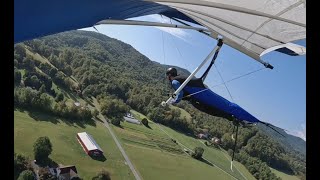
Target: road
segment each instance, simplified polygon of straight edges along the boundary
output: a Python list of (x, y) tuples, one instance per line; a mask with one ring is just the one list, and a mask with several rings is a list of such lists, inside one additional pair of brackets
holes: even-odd
[(104, 125), (106, 126), (115, 142), (117, 146), (121, 152), (126, 161), (127, 164), (130, 168), (136, 179), (137, 180), (141, 180), (141, 178), (137, 172), (134, 168), (134, 167), (126, 153), (122, 147), (113, 131), (104, 117), (101, 115), (103, 117), (102, 120), (104, 121)]
[(93, 100), (95, 108), (99, 111), (99, 115), (110, 133), (118, 148), (122, 154), (125, 159), (126, 163), (129, 167), (135, 177), (136, 180), (142, 180), (142, 179), (137, 172), (134, 167), (126, 153), (121, 145), (118, 140), (116, 136), (113, 131), (109, 125), (109, 124), (105, 117), (101, 114), (101, 110), (98, 102), (94, 97)]

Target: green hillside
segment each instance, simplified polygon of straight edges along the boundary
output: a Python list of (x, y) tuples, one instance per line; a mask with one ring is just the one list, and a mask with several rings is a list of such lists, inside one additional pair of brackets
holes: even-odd
[[(165, 128), (170, 128), (177, 138), (186, 135), (181, 141), (192, 149), (196, 146), (205, 146), (198, 141), (188, 140), (189, 136), (193, 137), (200, 133), (208, 133), (210, 137), (219, 137), (222, 141), (221, 147), (224, 153), (217, 150), (206, 150), (204, 156), (212, 162), (217, 162), (218, 166), (227, 171), (231, 170), (227, 158), (232, 152), (234, 142), (231, 138), (232, 134), (233, 124), (223, 118), (211, 116), (203, 113), (194, 108), (189, 102), (183, 101), (173, 108), (165, 108), (158, 105), (168, 97), (168, 83), (163, 79), (164, 70), (169, 66), (153, 62), (129, 45), (117, 40), (95, 32), (77, 31), (70, 31), (29, 41), (15, 45), (14, 57), (15, 71), (15, 87), (14, 91), (15, 99), (14, 103), (16, 107), (32, 111), (36, 110), (54, 117), (63, 117), (79, 124), (89, 122), (97, 113), (90, 98), (95, 97), (101, 106), (101, 113), (114, 123), (119, 122), (124, 113), (132, 109), (140, 113), (139, 118), (147, 117), (151, 121), (161, 124)], [(305, 177), (305, 157), (296, 154), (284, 146), (288, 145), (285, 140), (280, 141), (256, 127), (239, 129), (239, 140), (235, 157), (256, 179), (263, 179), (267, 177), (271, 179), (277, 179), (270, 167), (283, 172), (287, 172), (300, 177)], [(138, 144), (152, 147), (157, 145), (142, 140)], [(125, 143), (136, 141), (138, 139), (128, 139)], [(302, 142), (297, 149), (304, 149)], [(179, 69), (183, 73), (188, 74), (187, 70)], [(76, 107), (74, 102), (80, 102), (80, 106)], [(236, 176), (242, 176), (239, 171)]]
[[(53, 146), (53, 153), (49, 156), (56, 164), (71, 165), (75, 165), (81, 178), (86, 179), (91, 179), (99, 171), (104, 168), (111, 173), (111, 178), (116, 180), (117, 179), (135, 179), (129, 168), (125, 165), (125, 161), (117, 147), (111, 136), (103, 124), (98, 122), (91, 125), (87, 124), (66, 123), (57, 118), (40, 113), (29, 112), (25, 111), (14, 111), (14, 149), (16, 153), (23, 154), (33, 159), (33, 144), (38, 137), (44, 136), (48, 136)], [(86, 132), (90, 134), (100, 146), (104, 152), (105, 159), (101, 160), (94, 160), (87, 155), (77, 140), (76, 134), (80, 132)]]

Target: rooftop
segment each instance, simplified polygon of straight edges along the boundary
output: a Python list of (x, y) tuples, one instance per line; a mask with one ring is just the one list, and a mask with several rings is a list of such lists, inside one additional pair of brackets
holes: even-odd
[(99, 150), (102, 152), (103, 152), (99, 145), (97, 144), (90, 134), (89, 134), (85, 132), (80, 132), (82, 133), (77, 133), (79, 137), (82, 141), (88, 150), (89, 151), (98, 149)]

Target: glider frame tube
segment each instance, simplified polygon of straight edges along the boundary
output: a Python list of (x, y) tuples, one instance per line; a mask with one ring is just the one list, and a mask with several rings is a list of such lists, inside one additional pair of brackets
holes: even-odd
[(96, 23), (95, 25), (109, 24), (118, 25), (131, 25), (148, 26), (152, 26), (165, 27), (172, 28), (187, 29), (196, 30), (202, 32), (207, 32), (211, 31), (205, 28), (196, 27), (190, 26), (181, 25), (171, 24), (164, 23), (152, 22), (143, 21), (129, 20), (118, 20), (106, 19), (108, 20), (103, 20)]
[(174, 98), (187, 84), (195, 75), (203, 66), (207, 61), (211, 59), (210, 57), (212, 57), (216, 51), (219, 51), (223, 43), (221, 43), (222, 41), (222, 39), (218, 39), (218, 43), (217, 45), (210, 53), (202, 63), (196, 68), (182, 84), (173, 94), (166, 102), (161, 102), (162, 106), (166, 106), (166, 104), (167, 104), (174, 99)]

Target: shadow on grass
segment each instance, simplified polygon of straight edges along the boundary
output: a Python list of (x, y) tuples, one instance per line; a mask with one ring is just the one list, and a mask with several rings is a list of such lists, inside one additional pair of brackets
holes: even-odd
[(21, 108), (17, 107), (14, 107), (14, 111), (24, 112), (25, 110)]
[(27, 111), (28, 115), (37, 121), (47, 121), (52, 123), (55, 124), (59, 123), (58, 119), (57, 118), (47, 114), (41, 112), (35, 111)]
[(200, 159), (198, 159), (198, 160), (211, 166), (214, 166), (212, 163), (202, 158)]
[(146, 125), (143, 124), (144, 126), (152, 130), (153, 130), (148, 124)]
[(115, 125), (111, 123), (112, 125), (119, 128), (124, 129), (124, 128), (121, 124), (119, 125)]
[(103, 123), (105, 122), (99, 117), (94, 117), (95, 120), (100, 122)]
[(93, 107), (94, 107), (96, 106), (92, 103), (94, 102), (92, 102), (86, 98), (84, 98), (84, 101)]
[(65, 123), (69, 126), (73, 126), (74, 127), (78, 126), (82, 128), (85, 128), (85, 125), (89, 125), (95, 127), (96, 127), (96, 122), (92, 119), (83, 120), (67, 118), (61, 118), (54, 115), (42, 112), (30, 110), (27, 111), (27, 112), (29, 116), (36, 120), (37, 121), (45, 121), (50, 122), (54, 124), (55, 124), (59, 123), (59, 119), (60, 120)]
[(289, 170), (287, 167), (287, 169), (275, 167), (271, 167), (278, 171), (284, 173), (288, 175), (290, 175), (294, 176), (295, 175), (292, 169), (290, 168)]
[(36, 163), (37, 165), (41, 167), (44, 167), (49, 166), (51, 168), (56, 168), (60, 166), (54, 161), (50, 158), (46, 158), (48, 159), (38, 160)]
[(103, 154), (99, 156), (90, 156), (92, 159), (103, 162), (107, 160), (106, 158)]
[(76, 99), (76, 95), (75, 97), (72, 92), (69, 90), (65, 92), (70, 96), (73, 101), (78, 102), (77, 97)]

